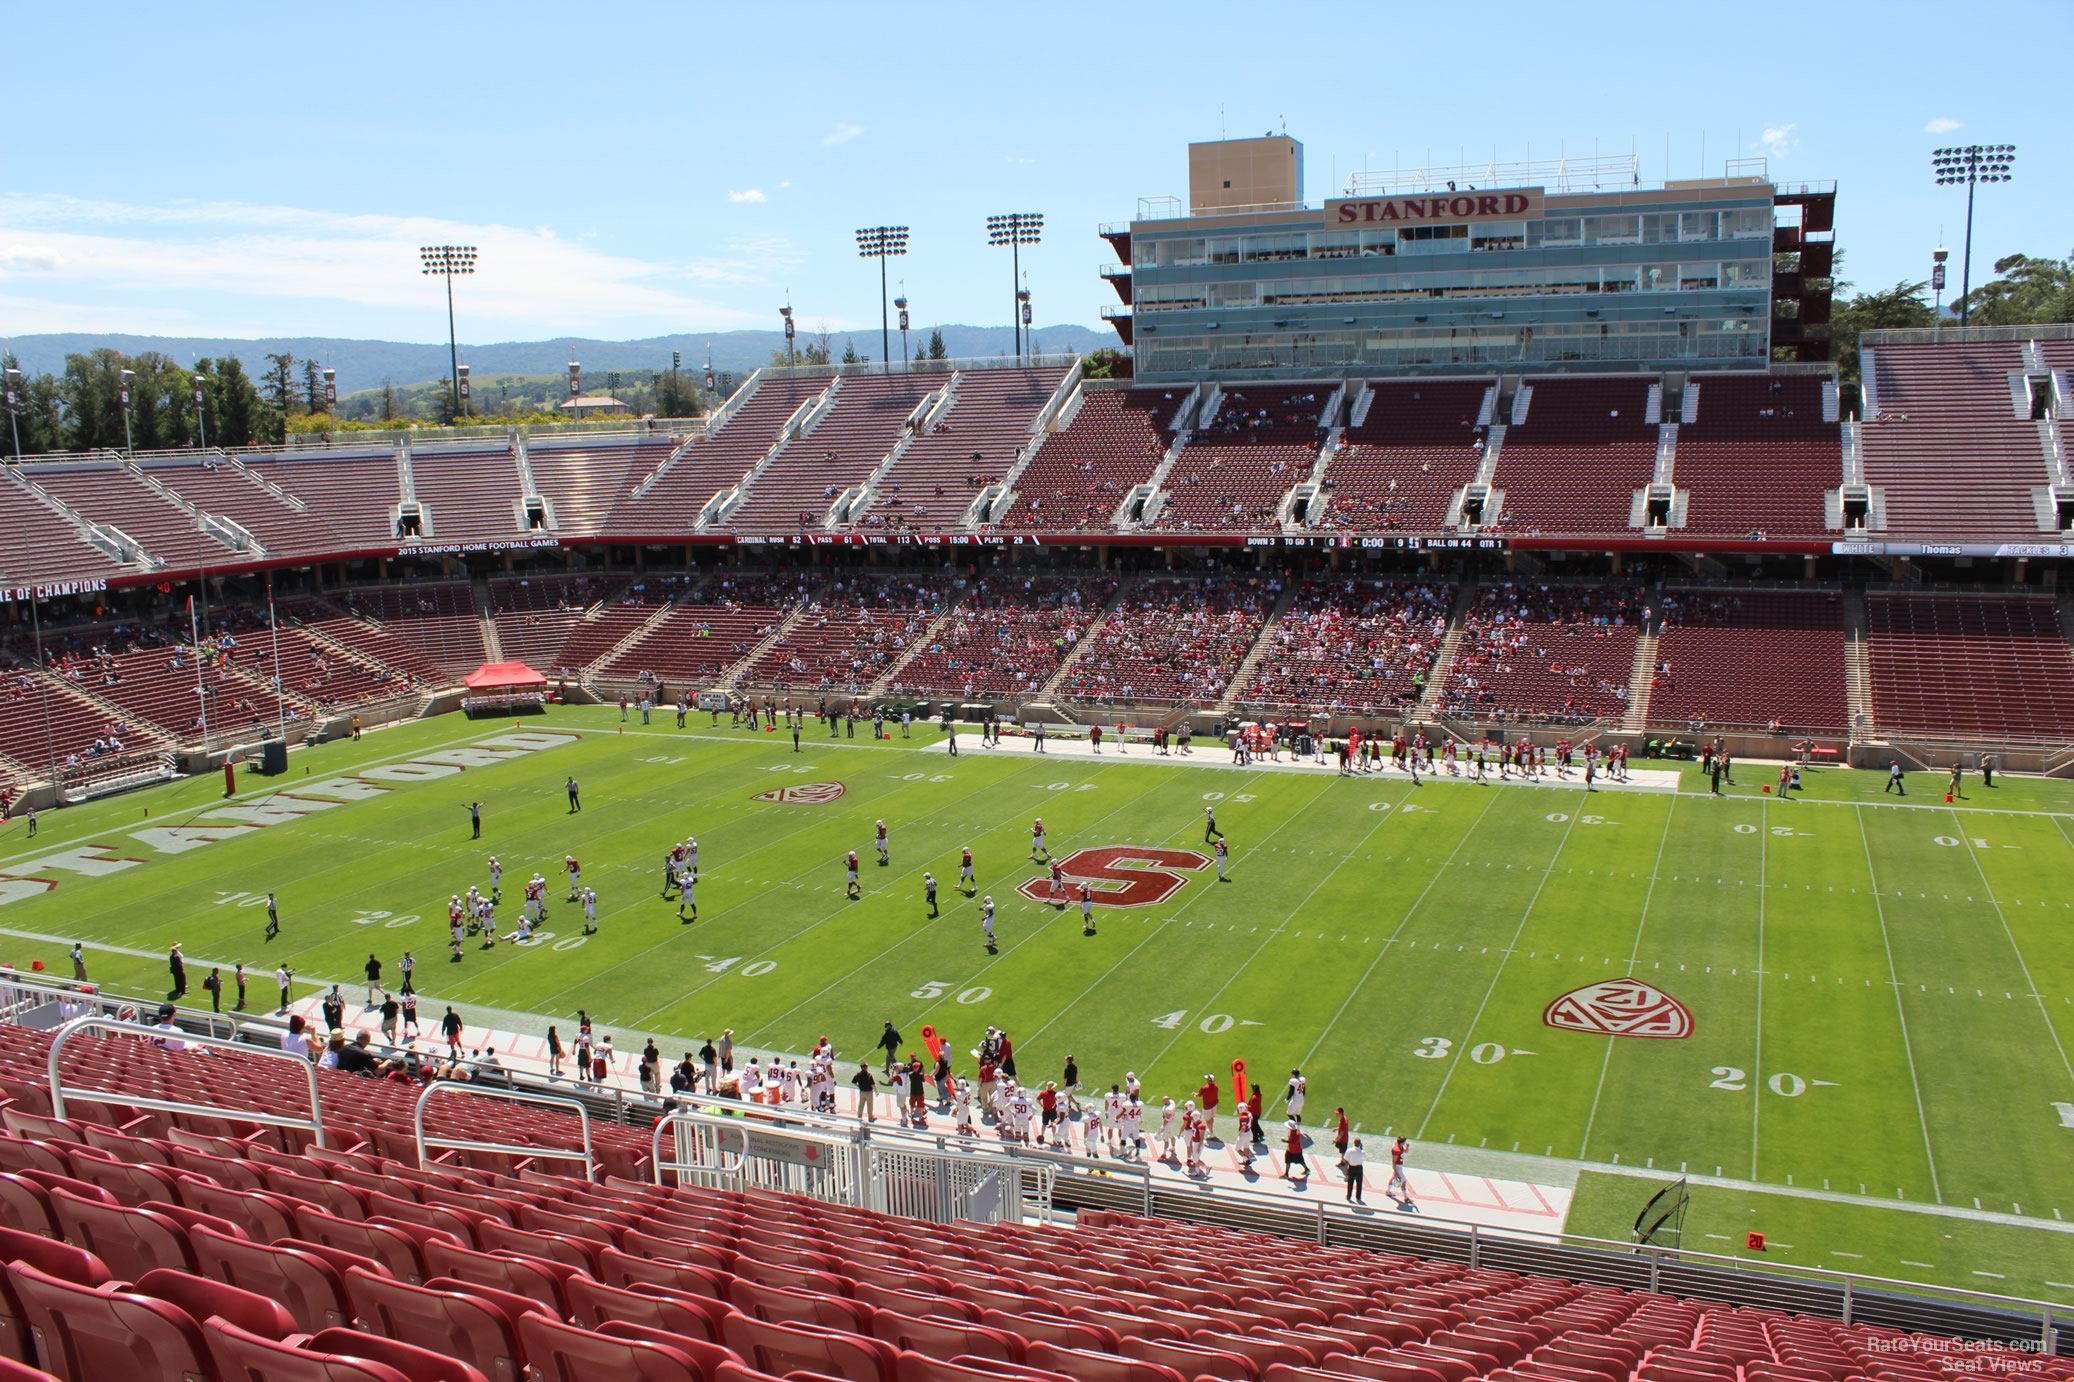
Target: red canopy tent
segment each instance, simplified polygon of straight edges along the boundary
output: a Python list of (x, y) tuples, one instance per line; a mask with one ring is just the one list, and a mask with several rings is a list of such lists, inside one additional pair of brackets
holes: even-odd
[(523, 662), (510, 661), (484, 664), (463, 680), (467, 693), (462, 701), (465, 711), (503, 711), (522, 706), (539, 706), (544, 703), (548, 682), (544, 675)]

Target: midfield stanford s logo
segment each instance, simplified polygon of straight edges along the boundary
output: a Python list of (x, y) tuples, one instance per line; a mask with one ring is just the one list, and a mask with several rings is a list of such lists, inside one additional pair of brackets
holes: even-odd
[(843, 782), (821, 782), (785, 787), (755, 794), (751, 800), (787, 804), (824, 804), (835, 801), (845, 794), (846, 788)]
[(1094, 887), (1094, 901), (1105, 907), (1144, 907), (1166, 902), (1188, 882), (1187, 876), (1174, 870), (1198, 871), (1211, 866), (1211, 858), (1192, 850), (1133, 846), (1108, 846), (1079, 849), (1060, 860), (1062, 873), (1074, 885), (1070, 898), (1055, 898), (1050, 891), (1049, 874), (1024, 881), (1017, 891), (1035, 902), (1078, 901), (1078, 884), (1085, 881)]
[(1599, 982), (1570, 991), (1553, 1000), (1544, 1011), (1544, 1024), (1559, 1029), (1613, 1036), (1681, 1040), (1690, 1036), (1694, 1027), (1692, 1015), (1682, 1003), (1649, 983), (1631, 977)]

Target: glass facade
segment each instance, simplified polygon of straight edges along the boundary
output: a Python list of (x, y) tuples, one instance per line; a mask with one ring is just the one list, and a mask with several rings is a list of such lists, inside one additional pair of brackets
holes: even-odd
[(1139, 378), (1180, 380), (1209, 373), (1279, 375), (1503, 369), (1669, 369), (1762, 367), (1768, 362), (1774, 190), (1766, 183), (1726, 182), (1660, 190), (1513, 199), (1533, 206), (1529, 218), (1346, 224), (1333, 208), (1134, 222), (1131, 229), (1134, 347)]

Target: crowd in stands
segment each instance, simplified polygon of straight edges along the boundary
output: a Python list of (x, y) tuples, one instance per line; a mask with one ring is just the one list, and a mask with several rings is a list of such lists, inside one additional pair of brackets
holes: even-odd
[(1446, 712), (1548, 723), (1580, 723), (1625, 712), (1635, 638), (1648, 612), (1637, 587), (1567, 586), (1508, 582), (1483, 585), (1464, 620), (1461, 640), (1451, 667), (1444, 705)]
[(748, 678), (788, 689), (863, 689), (871, 685), (905, 652), (940, 606), (940, 599), (928, 582), (911, 578), (882, 579), (855, 578), (835, 581), (822, 595), (809, 601), (789, 631), (758, 659)]
[(1060, 692), (1074, 699), (1124, 703), (1141, 700), (1168, 700), (1210, 705), (1220, 699), (1255, 641), (1283, 586), (1277, 577), (1255, 577), (1241, 581), (1203, 581), (1159, 577), (1145, 579), (1125, 595), (1068, 672)]
[(1301, 706), (1330, 712), (1367, 714), (1416, 702), (1445, 635), (1453, 589), (1437, 583), (1347, 581), (1306, 581), (1269, 632), (1265, 652), (1240, 696), (1244, 705)]
[(956, 585), (966, 593), (925, 649), (904, 668), (894, 684), (894, 691), (954, 691), (964, 695), (1028, 695), (1045, 685), (1116, 591), (1115, 579), (1086, 580), (1058, 577), (1019, 577), (1011, 571), (972, 580), (961, 577)]

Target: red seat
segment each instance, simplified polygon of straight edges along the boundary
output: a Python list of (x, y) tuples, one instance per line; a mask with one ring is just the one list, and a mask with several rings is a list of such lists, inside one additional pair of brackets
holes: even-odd
[(192, 1271), (196, 1265), (185, 1227), (154, 1211), (97, 1203), (59, 1188), (50, 1193), (52, 1211), (66, 1240), (97, 1255), (118, 1278), (132, 1280), (161, 1265)]
[(537, 1313), (524, 1316), (519, 1322), (519, 1339), (532, 1375), (539, 1382), (592, 1382), (603, 1377), (619, 1382), (708, 1382), (704, 1373), (686, 1352), (643, 1341), (622, 1339), (569, 1325)]
[(739, 1311), (756, 1319), (782, 1323), (800, 1323), (843, 1332), (871, 1333), (874, 1312), (872, 1307), (852, 1300), (784, 1287), (770, 1286), (739, 1277), (729, 1285), (729, 1300)]
[(872, 1335), (900, 1349), (943, 1359), (961, 1355), (1008, 1363), (1022, 1363), (1026, 1349), (1025, 1339), (1005, 1331), (939, 1317), (921, 1317), (880, 1309), (871, 1323)]
[(313, 1352), (296, 1344), (272, 1340), (213, 1318), (202, 1327), (209, 1356), (214, 1360), (214, 1375), (226, 1382), (414, 1382), (410, 1375), (386, 1364), (351, 1356)]
[(172, 1171), (161, 1166), (130, 1164), (114, 1159), (115, 1154), (83, 1145), (70, 1149), (69, 1158), (72, 1177), (102, 1187), (123, 1205), (136, 1206), (151, 1201), (173, 1201), (178, 1198)]
[(211, 1376), (208, 1349), (201, 1330), (185, 1311), (158, 1299), (108, 1286), (90, 1287), (62, 1280), (19, 1261), (6, 1267), (12, 1289), (21, 1304), (40, 1364), (62, 1382), (102, 1382), (106, 1379)]
[[(609, 1321), (596, 1331), (608, 1337), (625, 1341), (649, 1343), (684, 1354), (708, 1382), (712, 1381), (723, 1364), (741, 1364), (740, 1356), (724, 1345), (705, 1339), (623, 1321)], [(810, 1373), (787, 1374), (795, 1382), (810, 1378)]]
[(514, 1254), (481, 1252), (454, 1244), (434, 1242), (423, 1250), (427, 1277), (449, 1277), (475, 1285), (486, 1286), (538, 1301), (557, 1318), (566, 1318), (569, 1311), (565, 1282), (575, 1274), (560, 1264)]
[(404, 1342), (353, 1330), (332, 1329), (323, 1331), (306, 1340), (303, 1346), (309, 1352), (385, 1365), (406, 1377), (409, 1382), (488, 1382), (483, 1372), (469, 1362)]
[(749, 1364), (780, 1376), (799, 1371), (812, 1371), (857, 1382), (895, 1382), (898, 1350), (880, 1340), (841, 1334), (807, 1325), (780, 1324), (737, 1316), (726, 1321), (722, 1340)]
[(181, 1204), (189, 1209), (212, 1215), (236, 1225), (246, 1237), (258, 1242), (271, 1242), (279, 1238), (295, 1236), (293, 1206), (276, 1195), (264, 1192), (230, 1188), (189, 1177), (181, 1181), (178, 1188)]
[(69, 1162), (63, 1153), (41, 1141), (9, 1133), (0, 1134), (0, 1171), (17, 1171), (33, 1169), (60, 1175), (69, 1174)]
[(525, 1368), (514, 1325), (502, 1309), (464, 1293), (419, 1286), (353, 1268), (344, 1275), (349, 1305), (361, 1328), (385, 1338), (472, 1361), (491, 1382), (520, 1382)]
[(993, 1310), (982, 1310), (979, 1321), (988, 1327), (1010, 1333), (1032, 1344), (1041, 1340), (1063, 1348), (1109, 1353), (1117, 1352), (1120, 1336), (1105, 1326), (1091, 1322), (1074, 1320), (1046, 1313), (1019, 1314)]
[(717, 1268), (659, 1260), (634, 1255), (618, 1249), (607, 1248), (600, 1251), (598, 1258), (599, 1277), (608, 1283), (623, 1286), (648, 1283), (722, 1299), (726, 1297), (731, 1274)]
[(1066, 1374), (1082, 1382), (1184, 1382), (1182, 1374), (1171, 1367), (1162, 1364), (1074, 1348), (1064, 1348), (1044, 1342), (1033, 1342), (1026, 1355), (1026, 1361), (1036, 1367)]
[[(98, 1286), (112, 1279), (106, 1267), (93, 1253), (63, 1242), (0, 1227), (0, 1265), (10, 1262), (25, 1262), (54, 1277), (87, 1287)], [(4, 1276), (0, 1274), (0, 1357), (28, 1361), (35, 1359), (22, 1308)]]
[(599, 1251), (606, 1246), (587, 1240), (519, 1229), (495, 1222), (485, 1222), (477, 1227), (476, 1239), (484, 1251), (515, 1253), (559, 1263), (571, 1271), (594, 1275), (597, 1270)]
[(601, 1283), (585, 1277), (573, 1277), (567, 1283), (572, 1320), (582, 1327), (600, 1329), (614, 1320), (717, 1342), (719, 1325), (733, 1309), (726, 1304), (651, 1286), (633, 1289)]
[(909, 1289), (860, 1280), (853, 1282), (854, 1299), (882, 1311), (893, 1311), (912, 1316), (933, 1316), (966, 1320), (977, 1323), (982, 1312), (979, 1307), (959, 1298), (916, 1287)]
[(1208, 1377), (1256, 1382), (1258, 1370), (1251, 1358), (1198, 1343), (1143, 1339), (1124, 1339), (1121, 1348), (1122, 1357), (1164, 1365), (1175, 1369), (1185, 1377)]
[(278, 1339), (296, 1331), (296, 1320), (282, 1304), (272, 1298), (210, 1278), (167, 1269), (155, 1269), (140, 1277), (130, 1289), (179, 1307), (197, 1322), (216, 1316), (258, 1334)]
[(992, 1360), (970, 1357), (957, 1357), (948, 1362), (913, 1352), (902, 1352), (897, 1363), (899, 1382), (1013, 1382), (1017, 1379), (1029, 1379), (1033, 1382), (1071, 1382), (1065, 1375), (1021, 1367), (1006, 1370)]
[(0, 1226), (41, 1237), (53, 1238), (57, 1236), (57, 1228), (51, 1213), (46, 1189), (23, 1174), (0, 1172)]
[(418, 1243), (407, 1233), (396, 1227), (343, 1219), (310, 1205), (298, 1205), (295, 1211), (296, 1237), (358, 1255), (377, 1262), (392, 1275), (410, 1282), (421, 1282), (428, 1275), (421, 1260)]
[(267, 1245), (238, 1239), (199, 1228), (190, 1235), (200, 1274), (281, 1302), (302, 1330), (313, 1332), (329, 1327), (349, 1325), (352, 1319), (339, 1271), (326, 1258), (302, 1248), (283, 1244)]

